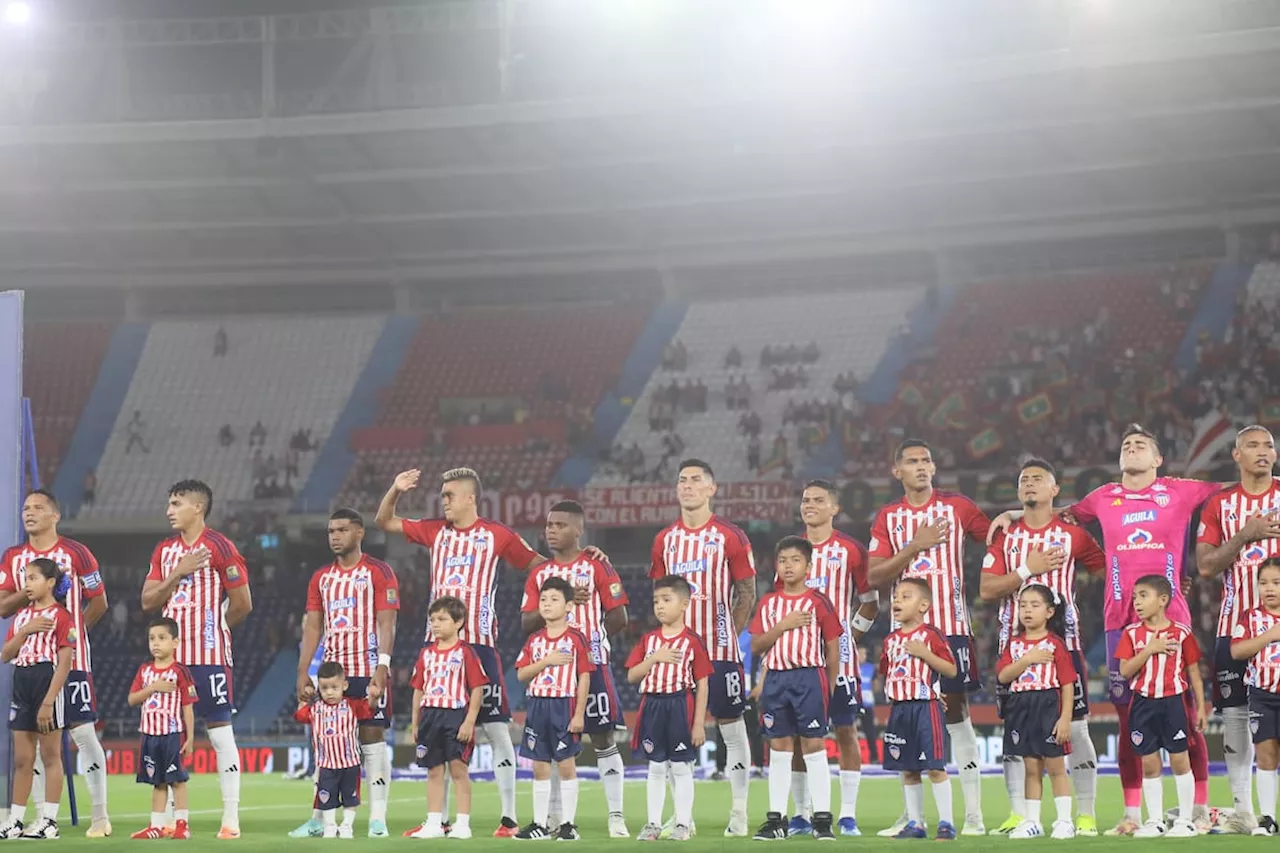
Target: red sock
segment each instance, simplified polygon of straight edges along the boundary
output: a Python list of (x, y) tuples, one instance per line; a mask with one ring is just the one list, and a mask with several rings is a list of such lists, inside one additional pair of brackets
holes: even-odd
[(1119, 725), (1118, 750), (1118, 768), (1126, 807), (1138, 807), (1141, 803), (1141, 790), (1143, 774), (1141, 757), (1135, 752), (1130, 738), (1129, 721), (1129, 703), (1116, 703), (1114, 706), (1118, 717)]

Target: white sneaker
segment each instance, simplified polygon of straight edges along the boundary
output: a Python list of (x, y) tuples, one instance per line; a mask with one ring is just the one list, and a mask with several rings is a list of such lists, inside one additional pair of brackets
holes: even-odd
[(337, 837), (340, 839), (354, 839), (354, 834), (353, 827), (349, 825), (344, 824), (338, 826), (338, 830)]
[(966, 816), (964, 825), (960, 833), (961, 836), (986, 836), (987, 833), (982, 816), (980, 815), (968, 815)]
[(1179, 820), (1174, 822), (1173, 826), (1164, 833), (1166, 837), (1175, 838), (1183, 838), (1196, 837), (1200, 834), (1195, 826), (1191, 821), (1183, 820)]
[(24, 824), (21, 820), (12, 819), (0, 826), (0, 840), (16, 838), (20, 837), (24, 830)]
[(454, 824), (446, 837), (453, 839), (468, 840), (472, 838), (473, 834), (469, 824), (465, 826), (459, 826)]
[(1075, 838), (1076, 834), (1076, 830), (1074, 824), (1071, 820), (1056, 820), (1052, 825), (1051, 834), (1051, 838), (1057, 840), (1066, 840)]
[(419, 829), (410, 835), (410, 837), (420, 839), (437, 839), (446, 837), (443, 827), (437, 824), (433, 826), (424, 823)]
[(890, 838), (895, 836), (908, 824), (908, 819), (904, 812), (890, 827), (877, 832), (877, 837)]
[(19, 837), (23, 839), (56, 839), (60, 838), (57, 820), (43, 818), (23, 832)]
[[(732, 810), (730, 814), (729, 821), (724, 833), (724, 837), (747, 837), (749, 834), (747, 813), (744, 811), (736, 810)], [(691, 834), (695, 834), (692, 824), (689, 828)]]
[(326, 839), (335, 839), (339, 837), (338, 832), (338, 827), (335, 825), (324, 826), (323, 830), (322, 837)]
[(1150, 819), (1133, 833), (1133, 838), (1153, 838), (1165, 836), (1166, 831), (1164, 823), (1158, 820)]
[(1044, 831), (1043, 827), (1040, 823), (1029, 820), (1024, 820), (1020, 825), (1010, 832), (1008, 836), (1009, 840), (1022, 840), (1040, 837), (1044, 836)]

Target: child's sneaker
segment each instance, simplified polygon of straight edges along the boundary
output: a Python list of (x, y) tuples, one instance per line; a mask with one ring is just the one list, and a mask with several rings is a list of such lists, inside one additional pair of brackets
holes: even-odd
[(516, 832), (513, 837), (517, 840), (525, 840), (534, 841), (551, 839), (553, 836), (546, 828), (538, 824), (531, 822), (523, 828)]
[(442, 830), (447, 838), (465, 840), (473, 838), (473, 834), (469, 824), (461, 826), (451, 827), (442, 823)]
[(0, 840), (16, 838), (20, 837), (25, 828), (24, 824), (21, 820), (11, 819), (6, 823), (0, 826)]
[(1075, 835), (1081, 837), (1097, 837), (1099, 833), (1096, 817), (1092, 815), (1081, 814), (1076, 817), (1075, 824)]
[(93, 823), (86, 832), (86, 838), (103, 838), (110, 837), (113, 832), (113, 828), (109, 819), (103, 819)]
[(1029, 820), (1025, 820), (1017, 827), (1008, 834), (1008, 838), (1012, 840), (1022, 840), (1044, 836), (1044, 831), (1042, 825), (1037, 822)]
[(892, 838), (896, 838), (908, 824), (908, 819), (905, 813), (902, 813), (892, 825), (877, 832), (877, 837)]
[(843, 817), (839, 819), (837, 826), (841, 835), (849, 837), (860, 837), (862, 834), (858, 826), (856, 819), (851, 817)]
[(338, 826), (338, 839), (354, 839), (354, 831), (352, 826), (344, 824)]
[(170, 838), (174, 840), (190, 840), (192, 836), (190, 831), (189, 822), (185, 820), (176, 820), (173, 832)]
[[(956, 830), (953, 824), (944, 821), (940, 821), (935, 832), (935, 840), (955, 840), (957, 836)], [(985, 835), (985, 828), (981, 834)]]
[(1256, 836), (1274, 836), (1280, 833), (1280, 827), (1272, 817), (1268, 816), (1262, 816), (1258, 821), (1257, 827), (1252, 830), (1251, 835)]
[(556, 834), (557, 841), (578, 841), (580, 838), (576, 825), (568, 822), (562, 822)]
[(1103, 834), (1107, 837), (1117, 837), (1134, 835), (1141, 829), (1141, 825), (1131, 818), (1125, 817), (1114, 827)]
[(149, 826), (130, 835), (130, 838), (134, 840), (162, 840), (165, 838), (162, 828), (158, 827)]
[[(642, 828), (636, 838), (637, 841), (655, 841), (660, 840), (662, 828), (658, 824), (646, 823)], [(674, 827), (672, 831), (674, 834)]]
[(337, 825), (328, 825), (323, 828), (322, 833), (322, 837), (326, 839), (334, 839), (338, 838), (338, 829)]
[(1190, 821), (1181, 819), (1174, 822), (1174, 824), (1164, 833), (1166, 837), (1173, 838), (1184, 838), (1195, 837), (1201, 834), (1198, 830), (1197, 826)]
[(406, 836), (418, 839), (438, 839), (446, 837), (443, 826), (431, 826), (426, 823), (425, 822)]
[(767, 812), (766, 820), (755, 833), (754, 840), (763, 841), (783, 840), (788, 837), (787, 821), (779, 812)]
[(1138, 838), (1153, 838), (1165, 836), (1166, 830), (1165, 826), (1162, 821), (1154, 819), (1150, 819), (1140, 827), (1132, 833), (1133, 837)]
[(822, 841), (831, 840), (835, 840), (835, 836), (832, 829), (833, 823), (833, 815), (829, 812), (816, 812), (813, 816), (812, 827), (813, 825), (812, 834), (815, 839)]
[(58, 825), (57, 821), (49, 818), (43, 818), (22, 833), (19, 837), (25, 839), (59, 839), (59, 834)]
[(519, 828), (515, 821), (507, 817), (503, 817), (498, 828), (493, 832), (493, 837), (498, 838), (513, 838), (518, 836)]
[(672, 831), (669, 837), (671, 841), (683, 842), (691, 839), (691, 832), (688, 826), (681, 824), (677, 824)]
[(608, 832), (610, 838), (630, 838), (629, 832), (626, 825), (624, 814), (615, 812), (608, 815)]
[[(916, 821), (912, 820), (906, 822), (895, 836), (892, 837), (898, 840), (921, 839), (927, 838), (927, 831), (924, 825)], [(954, 838), (954, 829), (952, 826), (951, 831)], [(939, 830), (941, 832), (942, 825), (940, 823)], [(950, 823), (946, 825), (950, 828)]]
[(1011, 813), (1000, 825), (990, 830), (988, 834), (993, 836), (1000, 835), (1008, 836), (1024, 822), (1023, 816)]
[(286, 837), (295, 838), (302, 838), (321, 837), (323, 834), (323, 822), (313, 819), (309, 819), (298, 827), (288, 833)]
[(802, 815), (797, 814), (790, 819), (787, 830), (788, 837), (803, 836), (808, 836), (813, 834), (813, 824)]
[(1052, 824), (1051, 834), (1051, 838), (1057, 840), (1067, 840), (1076, 837), (1076, 826), (1069, 820), (1057, 820)]

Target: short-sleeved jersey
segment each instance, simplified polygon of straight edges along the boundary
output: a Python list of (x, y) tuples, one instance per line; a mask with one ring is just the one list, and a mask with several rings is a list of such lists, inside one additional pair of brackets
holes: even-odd
[(202, 547), (207, 549), (210, 555), (208, 565), (180, 581), (164, 605), (163, 614), (177, 622), (180, 630), (175, 658), (187, 666), (221, 665), (233, 666), (231, 632), (224, 619), (224, 592), (248, 585), (248, 575), (244, 560), (233, 543), (220, 533), (206, 527), (199, 537), (189, 546), (179, 534), (164, 540), (153, 551), (147, 581), (163, 581), (172, 574), (180, 558)]
[[(1204, 503), (1196, 541), (1218, 548), (1238, 533), (1251, 518), (1259, 515), (1280, 514), (1280, 485), (1273, 479), (1267, 491), (1259, 495), (1248, 494), (1240, 484), (1218, 492)], [(1223, 585), (1217, 637), (1231, 637), (1242, 612), (1261, 606), (1257, 582), (1258, 566), (1267, 559), (1280, 555), (1280, 540), (1268, 537), (1247, 544), (1238, 554), (1232, 564), (1222, 575)]]
[(883, 642), (880, 666), (886, 699), (892, 702), (901, 701), (926, 700), (939, 697), (939, 674), (924, 661), (909, 654), (906, 647), (914, 640), (923, 643), (942, 660), (954, 662), (954, 657), (946, 638), (933, 626), (923, 624), (909, 630), (898, 628), (891, 632)]
[(337, 703), (331, 704), (319, 700), (312, 704), (300, 707), (293, 716), (298, 722), (310, 725), (317, 767), (329, 769), (342, 769), (360, 766), (361, 762), (359, 731), (360, 721), (371, 719), (372, 713), (367, 700), (342, 697)]
[(194, 732), (184, 732), (183, 707), (196, 704), (198, 697), (195, 683), (187, 667), (175, 661), (164, 667), (158, 667), (151, 661), (147, 661), (138, 668), (129, 692), (136, 692), (157, 681), (166, 681), (176, 684), (172, 692), (157, 692), (150, 695), (141, 705), (140, 733), (159, 736), (183, 732), (188, 738), (194, 737)]
[(826, 666), (825, 642), (840, 639), (843, 628), (829, 599), (820, 592), (810, 589), (799, 595), (791, 595), (781, 592), (768, 592), (759, 602), (749, 628), (751, 634), (759, 636), (768, 632), (789, 614), (798, 610), (812, 613), (813, 619), (809, 625), (785, 631), (764, 655), (762, 663), (769, 670), (774, 671), (807, 668), (822, 668)]
[(972, 501), (962, 495), (934, 490), (926, 503), (918, 507), (911, 505), (904, 496), (882, 508), (874, 520), (867, 552), (871, 558), (890, 558), (908, 546), (919, 529), (943, 520), (950, 521), (951, 530), (947, 541), (917, 556), (902, 573), (901, 577), (920, 577), (931, 587), (931, 606), (924, 616), (924, 621), (948, 636), (967, 636), (971, 634), (965, 592), (963, 559), (966, 538), (971, 538), (984, 543), (991, 522)]
[(604, 613), (629, 603), (619, 575), (609, 564), (589, 557), (584, 552), (566, 564), (552, 559), (541, 564), (528, 573), (521, 605), (521, 613), (538, 611), (541, 585), (550, 577), (558, 577), (566, 580), (575, 587), (585, 587), (588, 591), (588, 599), (583, 605), (570, 605), (567, 616), (569, 626), (579, 631), (587, 641), (591, 662), (595, 664), (608, 664), (611, 648), (604, 622)]
[[(1029, 552), (1059, 550), (1064, 552), (1065, 558), (1061, 568), (1031, 577), (1022, 587), (1032, 583), (1041, 584), (1056, 592), (1065, 605), (1066, 641), (1068, 649), (1073, 651), (1082, 648), (1079, 613), (1075, 601), (1075, 581), (1077, 569), (1082, 567), (1091, 573), (1101, 573), (1106, 567), (1105, 555), (1094, 539), (1082, 528), (1055, 517), (1045, 528), (1035, 529), (1020, 520), (998, 534), (988, 549), (982, 568), (983, 573), (1001, 576), (1015, 573), (1026, 566)], [(1018, 623), (1018, 602), (1019, 590), (1000, 603), (1000, 627), (998, 651), (1003, 652)]]
[(467, 619), (460, 632), (460, 639), (467, 643), (492, 647), (497, 644), (496, 587), (499, 561), (504, 560), (515, 569), (526, 570), (542, 559), (516, 532), (501, 524), (481, 518), (467, 528), (458, 528), (443, 519), (404, 520), (403, 530), (407, 540), (430, 548), (432, 597), (455, 596), (467, 606)]
[(386, 610), (396, 611), (400, 607), (398, 582), (392, 568), (382, 561), (365, 554), (354, 567), (344, 568), (336, 562), (316, 571), (308, 584), (306, 612), (318, 612), (322, 615), (324, 660), (339, 663), (348, 677), (371, 677), (376, 669), (378, 656), (381, 651), (392, 652), (378, 648), (377, 613)]
[(661, 628), (648, 632), (632, 649), (626, 661), (628, 671), (664, 647), (672, 647), (682, 652), (679, 664), (655, 663), (639, 684), (639, 693), (644, 694), (670, 694), (693, 691), (700, 679), (709, 677), (713, 671), (713, 666), (702, 639), (686, 626), (679, 634), (665, 637)]
[(755, 563), (749, 539), (740, 528), (713, 515), (706, 524), (694, 530), (677, 521), (660, 532), (653, 541), (649, 577), (654, 580), (669, 575), (680, 575), (690, 584), (691, 598), (686, 614), (686, 625), (704, 641), (712, 661), (742, 662), (732, 612), (733, 587), (737, 581), (755, 578)]
[(1116, 651), (1117, 660), (1127, 660), (1136, 656), (1154, 636), (1166, 636), (1174, 639), (1178, 644), (1173, 653), (1159, 653), (1151, 656), (1140, 671), (1131, 678), (1130, 685), (1133, 692), (1148, 698), (1162, 698), (1179, 695), (1187, 690), (1188, 684), (1186, 673), (1187, 667), (1197, 664), (1201, 658), (1200, 649), (1190, 628), (1178, 623), (1171, 623), (1155, 631), (1141, 622), (1124, 627)]
[[(1268, 643), (1249, 660), (1246, 676), (1246, 683), (1252, 688), (1273, 693), (1280, 693), (1280, 640)], [(1274, 614), (1263, 607), (1258, 607), (1243, 612), (1235, 622), (1231, 639), (1233, 645), (1242, 641), (1262, 637), (1277, 624), (1280, 624), (1280, 615)]]
[(65, 648), (75, 649), (77, 637), (72, 618), (67, 610), (59, 604), (43, 608), (29, 605), (16, 613), (9, 626), (6, 641), (15, 637), (21, 628), (34, 619), (46, 617), (53, 621), (51, 628), (27, 636), (12, 663), (18, 667), (27, 667), (46, 662), (56, 664), (59, 650)]
[(415, 663), (410, 682), (413, 689), (422, 692), (420, 707), (451, 709), (467, 708), (471, 693), (477, 687), (484, 687), (489, 681), (474, 650), (469, 644), (459, 642), (445, 650), (433, 643), (422, 647)]
[(1081, 524), (1098, 521), (1102, 529), (1107, 568), (1104, 614), (1104, 626), (1107, 631), (1120, 629), (1138, 620), (1132, 606), (1133, 587), (1138, 578), (1153, 573), (1167, 577), (1174, 591), (1167, 609), (1168, 619), (1186, 625), (1190, 620), (1189, 609), (1180, 588), (1186, 542), (1191, 519), (1198, 507), (1220, 489), (1219, 484), (1160, 476), (1145, 490), (1131, 491), (1118, 484), (1101, 485), (1069, 510)]
[(1028, 666), (1019, 677), (1009, 684), (1010, 693), (1051, 690), (1060, 690), (1064, 684), (1073, 684), (1076, 674), (1072, 656), (1064, 640), (1050, 633), (1039, 639), (1033, 641), (1018, 633), (1012, 637), (1001, 654), (997, 667), (997, 673), (1037, 648), (1052, 652), (1054, 656), (1052, 662)]
[[(853, 635), (852, 618), (863, 602), (877, 600), (877, 593), (868, 584), (866, 550), (855, 538), (837, 530), (823, 542), (815, 542), (811, 566), (806, 585), (826, 595), (834, 606), (842, 627), (839, 674), (855, 681), (859, 678), (859, 664), (857, 656), (857, 644)], [(782, 580), (775, 580), (775, 590), (782, 591)]]
[(578, 676), (594, 670), (585, 641), (578, 631), (570, 628), (553, 638), (544, 627), (528, 637), (516, 663), (518, 669), (534, 664), (553, 652), (563, 652), (571, 656), (569, 663), (547, 667), (537, 673), (527, 685), (526, 696), (542, 698), (574, 698), (577, 694)]
[(87, 601), (105, 595), (105, 587), (96, 558), (83, 543), (60, 536), (53, 547), (46, 551), (39, 551), (27, 543), (7, 549), (0, 561), (0, 593), (11, 593), (25, 587), (25, 568), (31, 561), (41, 558), (51, 559), (63, 570), (70, 573), (74, 581), (69, 589), (65, 604), (71, 615), (78, 640), (72, 666), (72, 670), (91, 672), (91, 656), (90, 641), (84, 626), (83, 611)]

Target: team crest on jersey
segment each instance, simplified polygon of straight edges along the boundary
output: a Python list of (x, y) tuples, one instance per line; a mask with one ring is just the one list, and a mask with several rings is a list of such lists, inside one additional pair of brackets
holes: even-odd
[(537, 737), (536, 733), (526, 728), (526, 746), (531, 750), (536, 749)]
[(1016, 745), (1020, 742), (1020, 733), (1015, 730), (1011, 730), (1010, 735), (1012, 743)]
[(1140, 747), (1144, 739), (1143, 733), (1135, 730), (1131, 732), (1131, 740), (1134, 746)]
[(321, 789), (318, 793), (318, 797), (319, 801), (323, 804), (328, 802), (330, 798), (330, 794), (328, 790)]
[(1167, 494), (1162, 493), (1154, 495), (1154, 501), (1158, 507), (1164, 508), (1170, 505), (1171, 500), (1171, 496)]
[(896, 759), (900, 758), (901, 752), (900, 748), (896, 745), (892, 745), (887, 748), (892, 758)]
[(654, 742), (650, 739), (647, 738), (642, 741), (642, 746), (646, 753), (652, 753), (654, 746)]
[(415, 750), (416, 757), (419, 759), (425, 758), (427, 754), (427, 747), (422, 745), (418, 745)]
[(448, 663), (452, 665), (461, 665), (463, 662), (463, 654), (460, 649), (456, 649), (451, 651), (448, 658)]
[(1232, 689), (1230, 683), (1225, 683), (1220, 686), (1221, 693), (1224, 698), (1229, 698), (1232, 694)]
[(767, 728), (772, 728), (774, 724), (775, 720), (774, 716), (770, 713), (766, 713), (762, 715), (762, 720), (764, 724)]
[(358, 590), (362, 590), (368, 587), (369, 582), (367, 578), (363, 577), (359, 577), (354, 580), (353, 583), (354, 588)]

